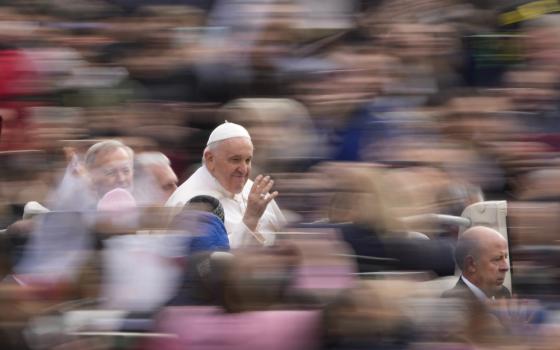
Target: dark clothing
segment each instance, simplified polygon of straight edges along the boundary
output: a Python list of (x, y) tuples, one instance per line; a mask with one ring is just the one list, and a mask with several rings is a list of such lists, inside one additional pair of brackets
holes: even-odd
[[(363, 161), (362, 152), (372, 144), (377, 143), (381, 144), (383, 140), (387, 140), (395, 137), (399, 135), (398, 126), (380, 115), (392, 109), (376, 105), (373, 103), (369, 103), (359, 108), (352, 114), (347, 123), (343, 128), (334, 131), (333, 140), (334, 153), (332, 156), (333, 160), (340, 161)], [(375, 156), (371, 155), (367, 160), (377, 160)]]
[(453, 246), (450, 240), (444, 239), (424, 239), (397, 237), (384, 239), (383, 242), (388, 257), (398, 260), (397, 268), (400, 270), (411, 271), (432, 271), (439, 276), (449, 276), (454, 274), (455, 270), (455, 264), (453, 254)]
[[(442, 295), (443, 298), (459, 298), (474, 301), (479, 301), (475, 295), (462, 279), (463, 278), (459, 278), (458, 282), (456, 284), (452, 289), (445, 291)], [(491, 296), (488, 297), (493, 297), (496, 299), (500, 299), (504, 298), (508, 299), (511, 298), (511, 294), (509, 290), (503, 285), (498, 292)]]
[(343, 224), (339, 226), (343, 238), (352, 248), (356, 255), (363, 256), (388, 258), (382, 242), (377, 233), (366, 227), (354, 224)]
[(376, 262), (358, 258), (358, 265), (360, 272), (365, 272), (385, 270), (420, 271), (432, 271), (439, 276), (446, 276), (453, 275), (455, 270), (455, 264), (453, 256), (453, 246), (448, 240), (442, 239), (429, 240), (400, 237), (382, 237), (368, 229), (357, 225), (343, 225), (341, 229), (344, 240), (349, 244), (358, 256), (367, 257), (387, 258), (392, 260)]
[[(518, 309), (500, 308), (489, 307), (489, 304), (484, 303), (479, 300), (462, 279), (460, 279), (453, 288), (446, 291), (442, 294), (442, 298), (455, 298), (465, 301), (468, 305), (467, 313), (479, 320), (481, 315), (485, 315), (500, 322), (504, 326), (504, 330), (509, 333), (518, 334), (527, 330), (526, 326), (542, 324), (546, 319), (546, 313), (544, 309), (538, 306), (527, 309), (523, 308)], [(511, 299), (511, 292), (503, 285), (498, 292), (488, 297), (498, 299)]]

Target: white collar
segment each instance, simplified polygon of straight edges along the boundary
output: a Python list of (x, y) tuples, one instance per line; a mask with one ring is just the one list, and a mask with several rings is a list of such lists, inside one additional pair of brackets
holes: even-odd
[(463, 281), (467, 286), (480, 301), (484, 302), (489, 299), (488, 298), (486, 294), (479, 288), (468, 280), (464, 275), (461, 275), (461, 278)]

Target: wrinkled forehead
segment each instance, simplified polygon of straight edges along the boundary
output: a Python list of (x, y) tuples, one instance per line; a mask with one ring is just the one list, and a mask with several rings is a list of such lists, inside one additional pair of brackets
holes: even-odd
[(115, 149), (111, 149), (98, 153), (95, 159), (94, 167), (101, 167), (106, 166), (112, 164), (123, 163), (127, 163), (132, 164), (133, 159), (129, 153), (125, 149), (121, 148), (113, 148)]

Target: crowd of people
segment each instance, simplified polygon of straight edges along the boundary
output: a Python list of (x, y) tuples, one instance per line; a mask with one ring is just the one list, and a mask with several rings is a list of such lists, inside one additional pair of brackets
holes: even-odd
[[(560, 6), (556, 1), (396, 0), (77, 0), (73, 1), (0, 0), (0, 229), (0, 349), (401, 349), (556, 348), (558, 343), (558, 289), (560, 285), (558, 180), (560, 140)], [(500, 219), (488, 219), (495, 210)]]

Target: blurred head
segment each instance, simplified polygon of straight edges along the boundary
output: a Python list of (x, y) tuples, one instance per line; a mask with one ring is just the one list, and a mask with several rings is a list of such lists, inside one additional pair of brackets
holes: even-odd
[(177, 188), (178, 180), (177, 176), (171, 167), (169, 159), (161, 152), (145, 152), (136, 156), (136, 162), (141, 168), (143, 172), (151, 176), (155, 182), (161, 195), (161, 202), (164, 204)]
[(117, 188), (122, 188), (132, 192), (133, 184), (133, 160), (134, 154), (131, 148), (116, 140), (107, 140), (95, 144), (88, 149), (85, 156), (85, 165), (94, 191), (101, 197), (110, 190)]
[(560, 15), (556, 14), (549, 14), (524, 22), (522, 28), (525, 35), (524, 40), (525, 50), (527, 58), (534, 63), (538, 63), (540, 68), (553, 68), (557, 73), (557, 62), (560, 55)]
[(224, 223), (225, 217), (223, 208), (219, 200), (214, 197), (205, 195), (200, 195), (192, 198), (186, 203), (183, 210), (192, 210), (203, 211), (211, 213), (215, 215)]
[(506, 274), (509, 270), (507, 241), (500, 233), (487, 227), (477, 226), (466, 230), (459, 238), (456, 249), (455, 256), (457, 264), (461, 269), (465, 277), (472, 283), (482, 290), (488, 295), (492, 295), (502, 287)]
[(253, 155), (253, 146), (250, 139), (242, 137), (235, 137), (211, 143), (204, 151), (204, 163), (208, 170), (220, 184), (222, 187), (233, 194), (236, 194), (241, 192), (250, 175)]
[[(329, 179), (334, 181), (330, 187), (335, 189), (330, 199), (328, 210), (328, 218), (331, 223), (352, 223), (380, 234), (400, 230), (400, 225), (394, 214), (392, 204), (385, 190), (389, 186), (386, 170), (377, 165), (344, 164), (342, 168), (339, 163), (324, 164), (322, 170)], [(391, 195), (395, 195), (393, 190)]]
[(517, 70), (508, 72), (505, 76), (505, 82), (507, 86), (507, 92), (515, 104), (516, 110), (527, 111), (536, 111), (555, 110), (559, 95), (557, 90), (557, 86), (560, 79), (558, 75), (546, 70), (532, 69), (534, 70)]

